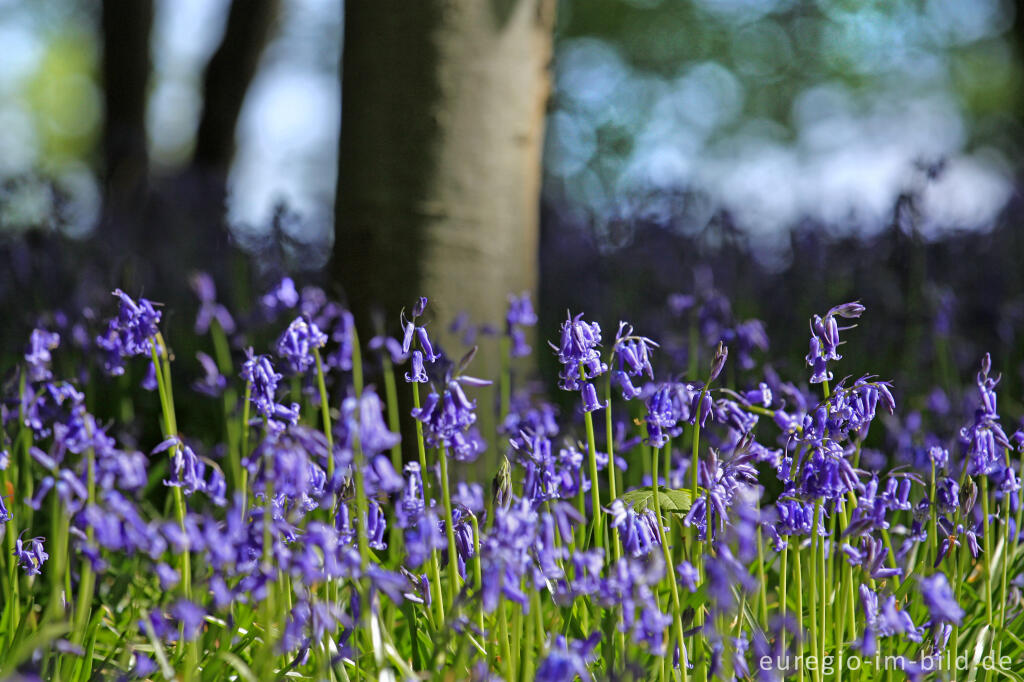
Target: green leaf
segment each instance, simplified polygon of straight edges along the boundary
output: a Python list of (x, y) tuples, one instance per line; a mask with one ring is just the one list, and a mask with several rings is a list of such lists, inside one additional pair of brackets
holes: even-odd
[[(659, 504), (662, 512), (683, 515), (689, 510), (692, 504), (691, 490), (683, 489), (659, 488)], [(637, 512), (642, 512), (654, 508), (653, 500), (654, 494), (653, 486), (629, 491), (620, 498), (625, 504), (630, 506)]]

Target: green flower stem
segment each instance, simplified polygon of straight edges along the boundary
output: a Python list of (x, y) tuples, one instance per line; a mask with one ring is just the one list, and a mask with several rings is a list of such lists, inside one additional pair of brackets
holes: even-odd
[[(430, 562), (428, 570), (431, 587), (434, 596), (433, 601), (435, 614), (436, 627), (440, 629), (444, 625), (445, 617), (440, 578), (440, 570), (436, 549), (431, 549)], [(429, 479), (426, 457), (426, 451), (422, 423), (415, 418), (415, 426), (419, 461), (425, 496), (429, 499), (428, 491)], [(419, 410), (420, 406), (419, 383), (412, 383), (414, 409)]]
[[(394, 433), (400, 433), (400, 419), (397, 390), (394, 368), (388, 352), (383, 352), (383, 375), (385, 394), (385, 398), (389, 430)], [(396, 443), (391, 449), (391, 463), (396, 472), (402, 473), (403, 461), (401, 447), (401, 443)]]
[[(75, 644), (82, 645), (85, 640), (86, 630), (90, 617), (95, 577), (90, 560), (85, 559), (82, 564), (77, 596), (72, 640)], [(86, 506), (93, 504), (95, 499), (95, 454), (94, 449), (90, 447), (86, 451), (87, 489)], [(90, 525), (86, 531), (87, 542), (92, 543), (94, 536), (94, 529)]]
[(250, 429), (249, 423), (250, 413), (251, 390), (252, 390), (251, 382), (246, 382), (243, 401), (241, 424), (241, 449), (239, 453), (239, 462), (232, 464), (240, 469), (240, 477), (235, 483), (237, 487), (236, 491), (241, 493), (242, 497), (242, 518), (245, 518), (247, 511), (248, 487), (248, 469), (241, 466), (240, 459), (248, 456), (249, 437)]
[(507, 334), (503, 334), (500, 339), (500, 361), (501, 365), (499, 383), (499, 428), (510, 411), (511, 395), (511, 341)]
[(597, 547), (603, 548), (603, 515), (601, 511), (600, 486), (596, 460), (596, 442), (592, 416), (591, 412), (585, 412), (584, 417), (587, 439), (589, 472), (591, 484), (590, 490), (592, 519), (591, 524), (591, 532)]
[[(661, 545), (665, 563), (665, 578), (669, 583), (672, 602), (672, 611), (675, 630), (674, 637), (681, 649), (684, 645), (684, 634), (681, 617), (682, 610), (678, 592), (678, 581), (675, 575), (675, 571), (670, 544), (670, 527), (666, 528), (662, 518), (660, 503), (660, 487), (657, 473), (660, 448), (654, 447), (652, 455), (653, 489), (652, 501), (659, 532), (661, 536)], [(672, 638), (670, 638), (667, 659), (671, 654), (672, 650), (671, 646)], [(668, 450), (666, 445), (666, 456)]]
[(448, 565), (447, 569), (448, 583), (448, 605), (450, 609), (454, 607), (454, 603), (459, 591), (458, 557), (455, 540), (452, 504), (450, 494), (450, 487), (448, 471), (448, 454), (446, 448), (438, 448), (438, 456), (440, 464), (440, 474), (442, 489), (442, 495), (445, 514), (445, 526), (448, 548)]
[[(179, 436), (177, 427), (173, 396), (173, 390), (167, 346), (161, 334), (157, 333), (151, 344), (151, 355), (158, 387), (158, 391), (165, 422), (164, 437)], [(179, 566), (181, 578), (181, 591), (186, 600), (192, 601), (192, 585), (191, 552), (186, 550), (179, 555)], [(179, 627), (179, 656), (184, 655), (188, 658), (185, 668), (187, 681), (198, 664), (198, 644), (195, 640), (186, 643)], [(186, 508), (183, 491), (180, 486), (175, 486), (172, 495), (176, 519), (182, 531), (185, 531)]]
[[(699, 459), (701, 426), (700, 419), (700, 410), (709, 389), (706, 382), (702, 389), (697, 402), (697, 412), (694, 416), (691, 457), (691, 500), (694, 504), (698, 498), (699, 480)], [(706, 669), (704, 657), (700, 644), (699, 634), (695, 634), (691, 654), (695, 658), (694, 679), (701, 680), (706, 678)], [(703, 543), (697, 539), (696, 531), (691, 528), (691, 537), (693, 541), (693, 565), (697, 571), (699, 580), (703, 581)], [(704, 606), (698, 606), (694, 618), (694, 623), (698, 633), (702, 630), (704, 623)]]
[[(475, 513), (469, 513), (473, 534), (474, 547), (473, 568), (475, 587), (479, 593), (483, 590), (482, 571), (480, 549), (480, 532), (478, 519)], [(476, 600), (477, 612), (477, 624), (483, 637), (487, 632), (485, 625), (482, 595)]]
[[(759, 604), (762, 626), (767, 628), (768, 620), (768, 613), (767, 590), (765, 570), (765, 565), (761, 524), (759, 523), (756, 530), (757, 558), (757, 565), (759, 585)], [(760, 499), (757, 504), (760, 506)]]
[(983, 518), (984, 569), (985, 589), (984, 588), (986, 613), (986, 622), (991, 630), (994, 623), (992, 601), (992, 564), (990, 516), (989, 483), (987, 475), (981, 475), (981, 495)]
[(928, 553), (924, 568), (924, 573), (928, 574), (932, 572), (932, 568), (938, 555), (937, 540), (938, 533), (937, 529), (936, 478), (936, 465), (934, 459), (931, 462), (931, 472), (929, 490), (929, 522), (928, 545)]
[[(811, 653), (818, 661), (820, 653), (818, 635), (818, 603), (823, 600), (823, 596), (820, 592), (817, 571), (817, 558), (821, 538), (817, 530), (817, 522), (822, 504), (819, 498), (815, 503), (812, 525), (811, 559), (808, 570), (811, 587), (808, 593), (809, 598)], [(816, 666), (814, 673), (814, 679), (819, 682), (821, 678), (820, 667)]]
[(510, 647), (509, 638), (509, 630), (507, 612), (505, 600), (503, 594), (499, 593), (497, 609), (499, 633), (499, 643), (501, 651), (502, 664), (505, 680), (509, 682), (515, 679), (515, 669)]
[[(801, 550), (797, 545), (794, 549), (794, 577), (796, 592), (796, 600), (797, 636), (795, 645), (797, 658), (802, 660), (803, 644), (804, 621), (803, 610), (803, 590)], [(802, 682), (804, 678), (804, 667), (801, 665), (798, 672), (798, 679)]]
[[(610, 373), (606, 376), (605, 393), (606, 406), (605, 411), (605, 428), (606, 446), (608, 457), (607, 475), (609, 494), (609, 500), (614, 500), (618, 497), (616, 479), (616, 470), (614, 448), (614, 440), (612, 414), (612, 395)], [(610, 540), (610, 550), (613, 563), (617, 561), (622, 555), (621, 542), (617, 533), (612, 532)]]
[[(227, 444), (228, 458), (232, 479), (232, 483), (237, 489), (240, 485), (242, 472), (240, 462), (238, 424), (231, 419), (231, 415), (237, 404), (237, 396), (236, 389), (230, 384), (225, 390), (222, 397), (224, 413), (225, 433)], [(215, 318), (210, 325), (210, 332), (214, 347), (214, 353), (218, 369), (222, 375), (228, 377), (233, 376), (234, 370), (228, 342), (223, 329)]]

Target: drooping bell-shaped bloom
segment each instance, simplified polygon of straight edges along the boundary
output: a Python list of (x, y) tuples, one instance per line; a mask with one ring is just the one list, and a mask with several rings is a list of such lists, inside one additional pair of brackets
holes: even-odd
[(608, 370), (607, 365), (601, 361), (599, 349), (601, 342), (601, 330), (599, 324), (584, 322), (582, 313), (574, 317), (569, 317), (562, 325), (559, 345), (549, 344), (556, 352), (558, 359), (562, 366), (559, 385), (565, 390), (580, 390), (581, 382), (595, 378)]
[(275, 371), (270, 356), (266, 355), (255, 356), (251, 347), (246, 350), (247, 358), (242, 367), (241, 377), (250, 384), (251, 400), (260, 415), (269, 418), (274, 416), (277, 406), (276, 395), (278, 384), (283, 375)]
[(933, 622), (943, 622), (958, 625), (962, 622), (964, 611), (957, 602), (945, 574), (938, 572), (930, 576), (922, 579), (919, 584), (921, 594)]
[(36, 537), (32, 538), (27, 541), (23, 541), (22, 536), (25, 531), (23, 531), (15, 541), (14, 555), (20, 566), (28, 575), (39, 575), (41, 572), (41, 567), (45, 563), (49, 556), (44, 549), (44, 544), (45, 538), (41, 537)]
[(328, 340), (326, 335), (310, 320), (303, 316), (294, 319), (279, 338), (276, 347), (277, 355), (286, 361), (291, 371), (295, 374), (302, 374), (309, 370), (315, 363), (314, 350), (324, 347)]
[(851, 319), (859, 318), (866, 308), (858, 302), (851, 302), (836, 306), (829, 310), (823, 319), (820, 315), (814, 315), (810, 325), (811, 329), (810, 350), (806, 357), (806, 363), (813, 369), (810, 383), (820, 383), (831, 380), (833, 375), (826, 366), (829, 361), (837, 361), (841, 359), (838, 349), (841, 342), (839, 336), (839, 332), (853, 327), (839, 328), (836, 317)]
[(30, 336), (29, 347), (24, 356), (29, 369), (28, 378), (32, 382), (47, 381), (53, 377), (50, 368), (50, 364), (52, 360), (52, 352), (60, 345), (60, 334), (37, 328), (33, 330)]
[(196, 334), (205, 334), (209, 329), (212, 322), (216, 321), (225, 334), (232, 334), (236, 329), (235, 321), (226, 307), (217, 302), (216, 288), (213, 278), (206, 272), (196, 272), (190, 279), (190, 285), (200, 302), (200, 308), (197, 314), (194, 329)]

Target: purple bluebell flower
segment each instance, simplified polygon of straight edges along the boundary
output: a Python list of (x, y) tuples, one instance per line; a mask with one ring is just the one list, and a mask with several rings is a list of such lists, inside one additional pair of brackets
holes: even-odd
[(202, 378), (198, 379), (192, 383), (192, 388), (197, 392), (210, 397), (219, 397), (223, 392), (226, 387), (227, 380), (224, 376), (220, 374), (218, 367), (212, 358), (202, 351), (197, 351), (196, 356), (202, 368), (204, 373)]
[(719, 342), (712, 360), (709, 378), (709, 384), (717, 379), (724, 368), (728, 355), (728, 348), (723, 343)]
[(450, 454), (460, 461), (472, 461), (484, 448), (484, 444), (471, 429), (477, 418), (476, 411), (476, 401), (468, 399), (462, 387), (462, 383), (469, 383), (467, 376), (449, 380), (442, 393), (433, 392), (428, 395), (421, 407), (412, 409), (412, 416), (422, 422), (427, 442), (431, 447), (440, 447), (450, 450)]
[(884, 563), (889, 551), (879, 539), (866, 535), (860, 538), (860, 547), (856, 548), (849, 544), (844, 544), (841, 549), (846, 554), (848, 563), (853, 566), (860, 566), (872, 580), (882, 580), (895, 576), (901, 575), (903, 569), (886, 567)]
[(411, 351), (411, 372), (405, 372), (405, 381), (409, 383), (427, 383), (429, 380), (425, 366), (423, 353), (419, 349)]
[(676, 568), (679, 578), (680, 583), (690, 592), (696, 592), (699, 580), (699, 574), (695, 567), (687, 561), (683, 560)]
[(305, 317), (297, 317), (279, 337), (276, 348), (278, 356), (285, 360), (294, 374), (302, 374), (309, 370), (315, 363), (314, 350), (325, 347), (328, 338), (312, 321)]
[(145, 679), (150, 678), (158, 669), (157, 664), (148, 656), (135, 650), (134, 655), (134, 664), (131, 673), (135, 678)]
[(958, 625), (962, 622), (964, 611), (956, 601), (952, 590), (944, 573), (938, 572), (923, 579), (919, 582), (921, 594), (933, 622), (943, 622)]
[(873, 656), (877, 650), (876, 639), (898, 635), (904, 635), (912, 641), (920, 642), (922, 638), (920, 630), (915, 626), (908, 613), (896, 607), (896, 598), (891, 594), (880, 604), (878, 595), (867, 586), (862, 584), (859, 589), (860, 598), (865, 615), (866, 624), (862, 639), (858, 646), (862, 655)]
[(359, 398), (349, 397), (342, 402), (341, 417), (335, 426), (338, 437), (337, 442), (346, 450), (351, 452), (355, 446), (354, 438), (358, 436), (359, 446), (368, 457), (389, 450), (401, 441), (401, 436), (390, 431), (384, 417), (384, 406), (373, 387), (366, 387)]
[(661, 545), (661, 536), (655, 514), (649, 509), (639, 513), (631, 507), (624, 504), (620, 498), (612, 501), (608, 511), (611, 516), (610, 527), (616, 530), (619, 534), (624, 550), (634, 557), (641, 557), (649, 555), (653, 548)]
[(601, 342), (601, 330), (599, 324), (584, 322), (582, 313), (574, 317), (570, 316), (562, 325), (560, 342), (557, 346), (549, 342), (550, 346), (556, 351), (558, 359), (562, 366), (559, 385), (563, 390), (580, 390), (582, 381), (593, 379), (607, 371), (607, 365), (602, 362), (598, 348)]
[(371, 338), (368, 344), (370, 350), (386, 352), (394, 365), (398, 365), (402, 364), (408, 359), (409, 355), (404, 351), (401, 343), (396, 339), (389, 336), (376, 336)]
[(189, 446), (176, 436), (172, 436), (157, 446), (150, 454), (154, 454), (171, 450), (171, 478), (163, 481), (164, 485), (171, 487), (181, 487), (185, 495), (190, 495), (197, 491), (205, 490), (206, 486), (205, 475), (206, 465)]
[(199, 632), (203, 625), (206, 614), (202, 608), (190, 600), (182, 598), (177, 601), (171, 606), (170, 613), (180, 624), (183, 629), (183, 636), (186, 641), (194, 640), (198, 636)]
[(265, 315), (269, 318), (273, 317), (284, 310), (296, 307), (300, 301), (300, 296), (292, 278), (285, 276), (271, 290), (260, 299), (260, 303)]
[(519, 297), (511, 294), (508, 297), (508, 307), (506, 315), (506, 332), (511, 342), (510, 349), (510, 356), (515, 358), (528, 356), (531, 350), (526, 341), (526, 335), (521, 328), (535, 326), (538, 318), (534, 312), (528, 292), (523, 292)]
[(216, 288), (213, 278), (206, 272), (196, 272), (190, 279), (190, 285), (200, 302), (200, 306), (195, 322), (194, 329), (196, 334), (205, 334), (209, 329), (212, 322), (216, 321), (225, 334), (233, 334), (236, 328), (235, 322), (229, 311), (222, 305), (216, 301)]
[(593, 383), (589, 382), (583, 383), (581, 393), (583, 402), (582, 406), (583, 412), (590, 412), (604, 408), (608, 406), (599, 400)]
[(44, 551), (44, 544), (45, 538), (41, 537), (35, 537), (28, 540), (27, 543), (23, 541), (22, 536), (25, 531), (22, 532), (15, 541), (14, 555), (22, 569), (29, 575), (37, 575), (41, 574), (41, 567), (50, 556)]
[(990, 378), (991, 360), (989, 354), (984, 355), (981, 364), (981, 369), (975, 378), (981, 398), (981, 403), (976, 411), (974, 423), (960, 430), (961, 441), (967, 445), (967, 473), (972, 476), (977, 475), (993, 476), (1005, 467), (1004, 449), (1010, 448), (1010, 443), (999, 422), (999, 416), (997, 412), (997, 399), (995, 388), (1001, 378)]
[(556, 635), (549, 644), (547, 648), (547, 654), (538, 668), (534, 679), (538, 682), (572, 682), (577, 676), (582, 680), (587, 680), (593, 677), (587, 667), (592, 658), (592, 652), (601, 638), (600, 632), (596, 632), (584, 640), (575, 640), (568, 642), (563, 635)]
[(816, 315), (811, 319), (811, 332), (810, 349), (806, 359), (807, 364), (813, 368), (811, 383), (820, 383), (831, 380), (833, 375), (827, 368), (827, 361), (839, 361), (842, 357), (838, 352), (838, 347), (841, 342), (839, 338), (839, 332), (851, 327), (840, 328), (836, 320), (836, 316), (851, 319), (861, 317), (866, 308), (857, 301), (836, 306), (827, 312), (824, 318)]
[(251, 400), (260, 415), (269, 418), (274, 416), (277, 407), (276, 396), (277, 387), (282, 375), (274, 371), (272, 360), (268, 355), (255, 356), (251, 347), (246, 350), (247, 358), (242, 367), (241, 377), (251, 385)]
[(30, 336), (29, 347), (24, 356), (29, 369), (28, 376), (29, 381), (37, 382), (48, 381), (53, 377), (49, 366), (52, 360), (52, 352), (60, 345), (60, 334), (37, 328), (33, 330)]
[(159, 331), (157, 326), (161, 318), (161, 314), (148, 299), (140, 298), (137, 302), (118, 288), (113, 293), (121, 302), (118, 315), (110, 321), (110, 329), (115, 329), (118, 333), (123, 353), (130, 356), (139, 355), (148, 355), (151, 350), (151, 343)]

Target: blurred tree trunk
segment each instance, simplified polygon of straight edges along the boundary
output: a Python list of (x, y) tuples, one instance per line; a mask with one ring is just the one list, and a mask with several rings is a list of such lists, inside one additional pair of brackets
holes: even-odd
[(101, 9), (103, 50), (102, 69), (106, 113), (103, 131), (103, 168), (102, 173), (104, 208), (99, 230), (104, 242), (113, 246), (116, 252), (127, 254), (135, 252), (139, 245), (139, 228), (148, 190), (149, 175), (145, 118), (148, 84), (151, 67), (149, 40), (153, 15), (153, 0), (104, 0)]
[(229, 274), (226, 269), (230, 241), (226, 217), (227, 180), (236, 149), (236, 128), (247, 92), (257, 71), (262, 53), (272, 34), (280, 9), (280, 0), (233, 0), (229, 8), (223, 36), (205, 70), (202, 89), (203, 103), (191, 165), (182, 175), (174, 179), (166, 200), (159, 208), (176, 230), (189, 230), (188, 236), (181, 241), (192, 249), (188, 256), (193, 268), (207, 270), (223, 283)]
[[(437, 323), (431, 327), (438, 336), (457, 312), (467, 311), (475, 323), (500, 322), (508, 293), (536, 289), (541, 152), (554, 18), (554, 0), (428, 0), (410, 3), (399, 0), (346, 0), (342, 74), (342, 117), (336, 209), (335, 273), (364, 329), (372, 306), (381, 309), (393, 325), (399, 310), (420, 295), (430, 296)], [(484, 348), (477, 364), (489, 365)]]
[(235, 150), (235, 130), (247, 90), (256, 72), (262, 52), (270, 36), (280, 5), (280, 0), (232, 0), (224, 35), (205, 72), (203, 87), (203, 109), (198, 128), (193, 163), (202, 170), (226, 178)]

